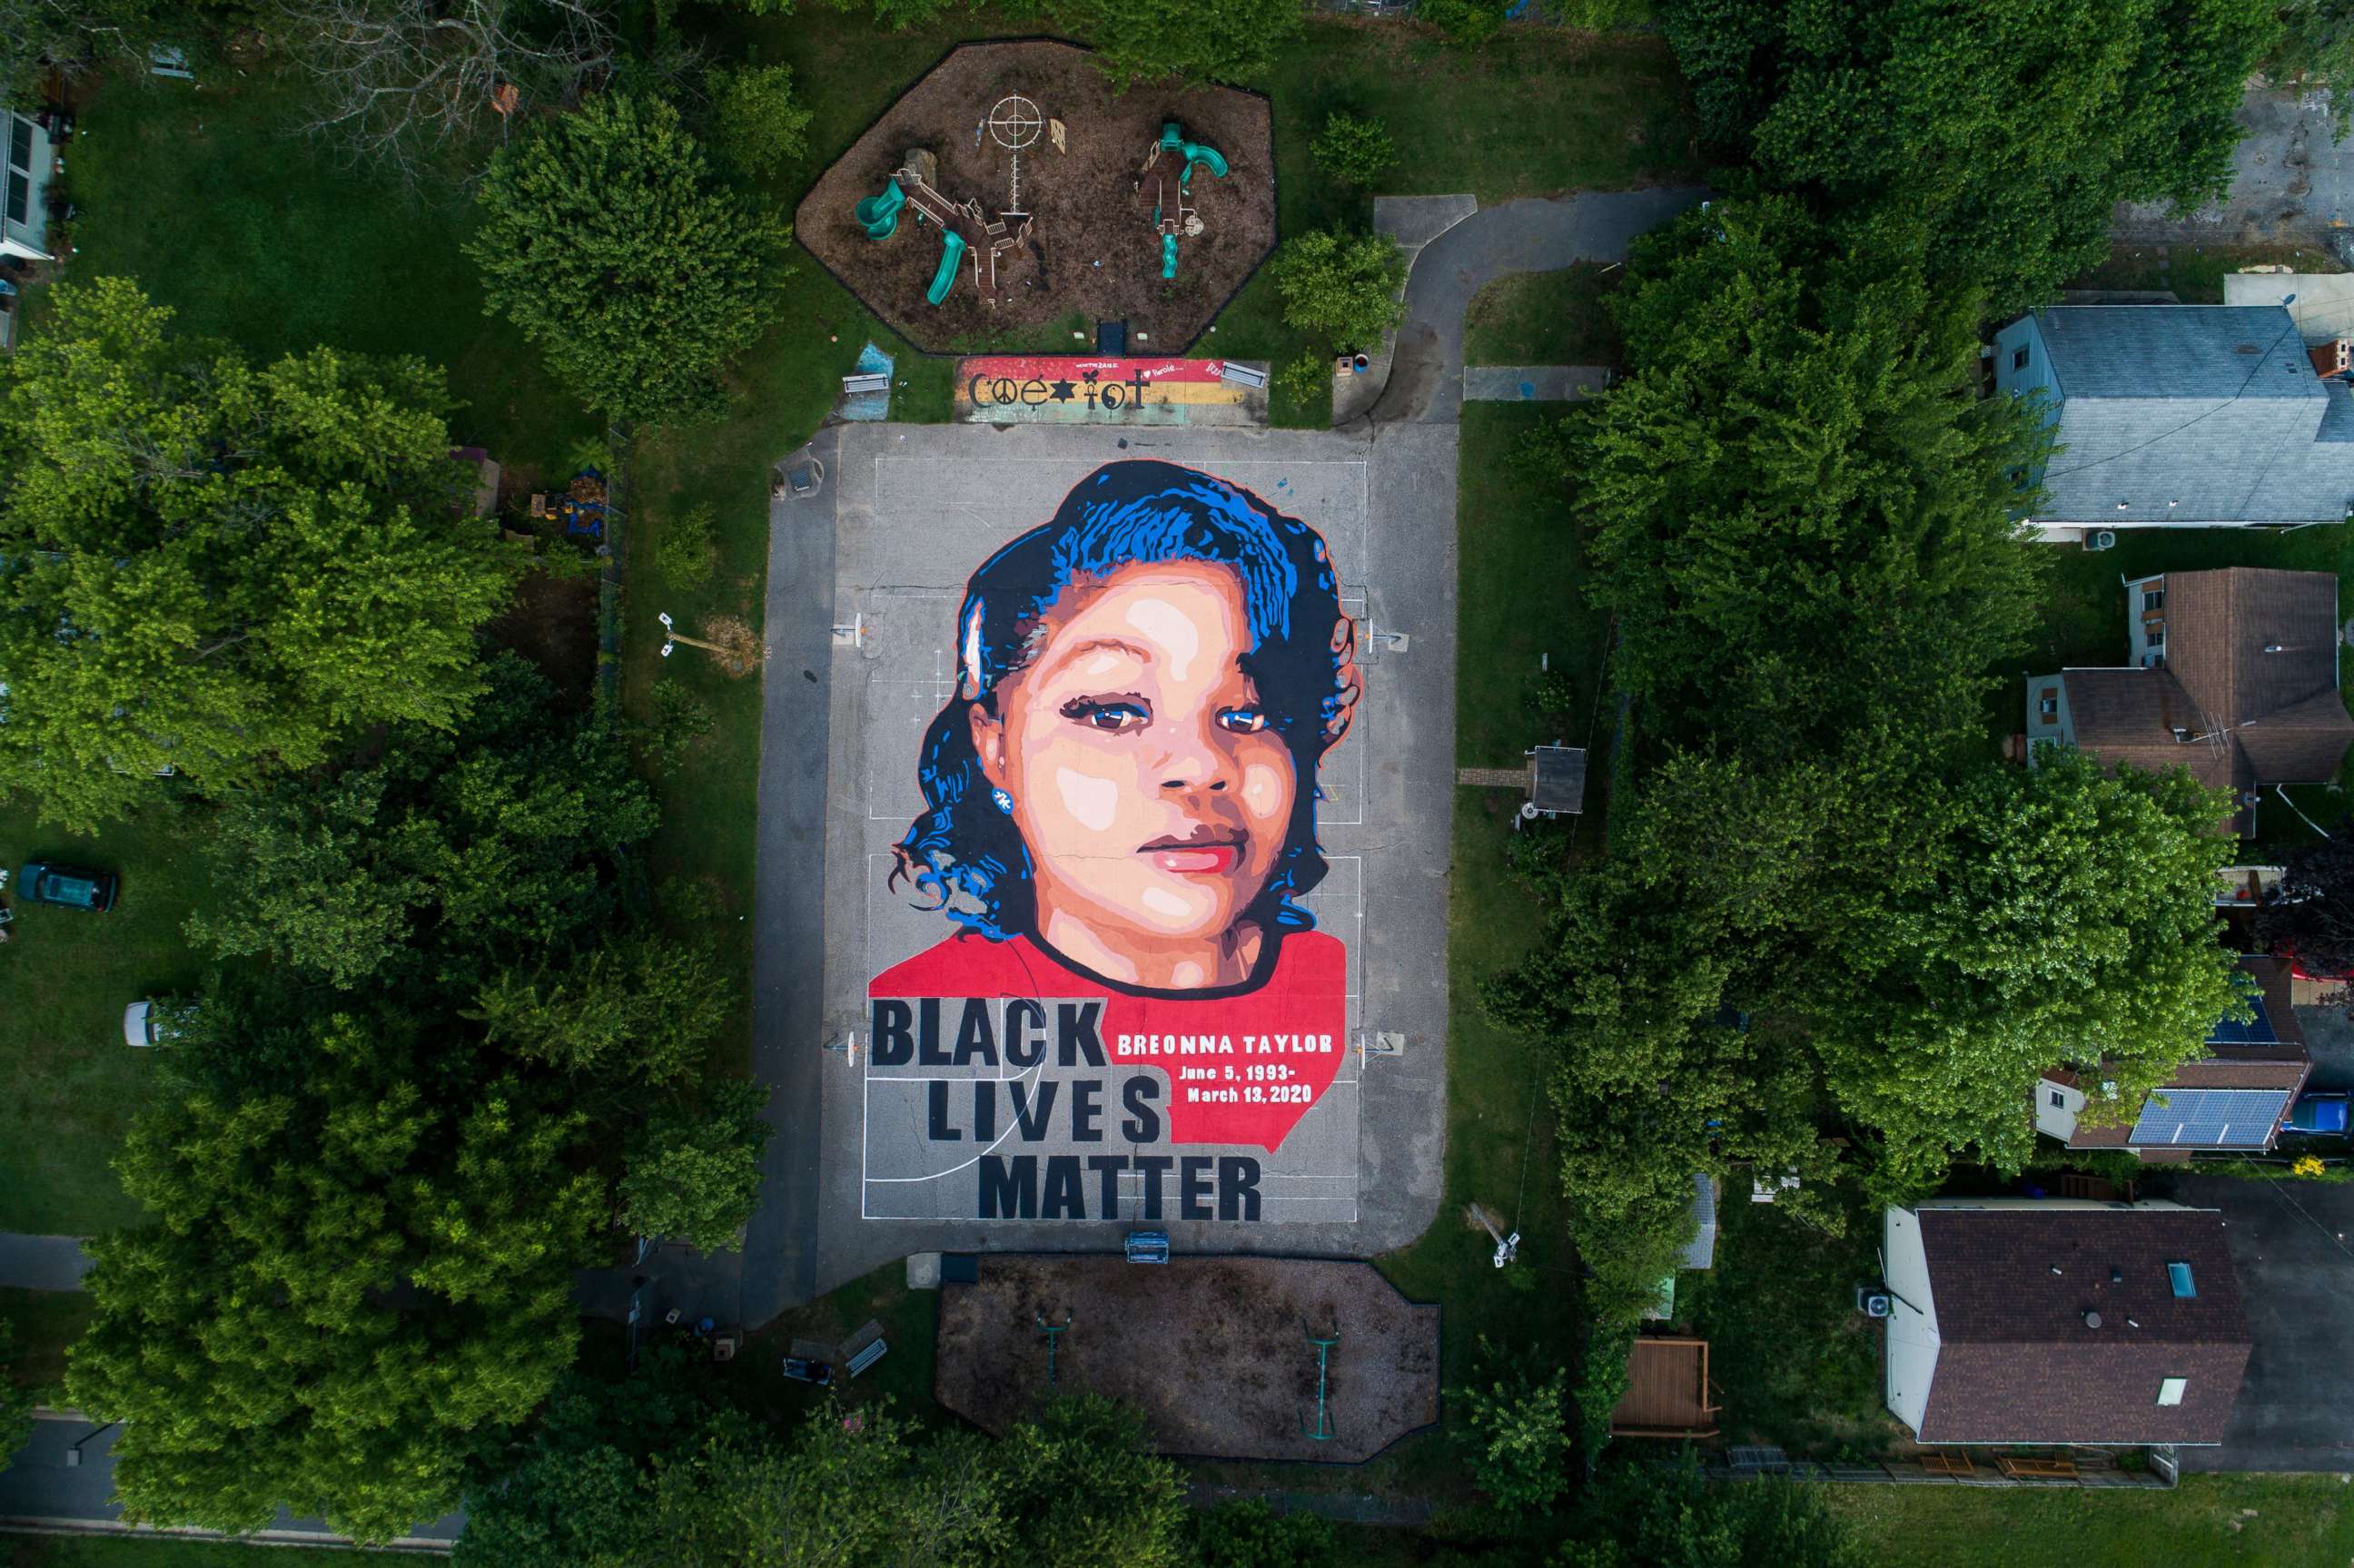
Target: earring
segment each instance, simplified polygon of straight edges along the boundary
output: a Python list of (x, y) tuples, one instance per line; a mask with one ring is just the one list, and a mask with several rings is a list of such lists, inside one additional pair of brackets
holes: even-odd
[(1002, 788), (994, 788), (991, 792), (991, 800), (999, 810), (1009, 816), (1013, 813), (1014, 806), (1013, 799), (1007, 790)]

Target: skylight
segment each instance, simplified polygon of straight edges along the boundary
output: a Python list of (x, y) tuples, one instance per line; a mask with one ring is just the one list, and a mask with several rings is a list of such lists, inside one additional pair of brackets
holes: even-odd
[(2167, 1263), (2166, 1267), (2173, 1296), (2178, 1298), (2195, 1298), (2197, 1294), (2191, 1266), (2188, 1262), (2174, 1261)]

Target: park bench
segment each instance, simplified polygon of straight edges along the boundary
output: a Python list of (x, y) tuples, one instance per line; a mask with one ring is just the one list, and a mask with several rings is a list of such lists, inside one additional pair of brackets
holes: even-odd
[(886, 1340), (877, 1338), (850, 1358), (847, 1363), (848, 1374), (854, 1378), (869, 1369), (885, 1355), (888, 1348)]

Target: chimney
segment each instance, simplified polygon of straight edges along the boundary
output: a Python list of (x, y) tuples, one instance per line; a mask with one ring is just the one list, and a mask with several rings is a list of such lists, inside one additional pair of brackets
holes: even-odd
[(2308, 351), (2310, 361), (2317, 376), (2323, 379), (2348, 377), (2354, 369), (2354, 340), (2341, 337), (2330, 342), (2311, 347)]

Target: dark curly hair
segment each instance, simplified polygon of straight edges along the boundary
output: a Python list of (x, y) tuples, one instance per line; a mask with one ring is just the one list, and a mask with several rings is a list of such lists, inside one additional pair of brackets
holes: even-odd
[(1352, 640), (1326, 546), (1315, 531), (1242, 488), (1200, 471), (1161, 461), (1136, 460), (1105, 464), (1073, 487), (1051, 521), (1011, 541), (974, 571), (957, 618), (960, 690), (927, 729), (918, 770), (927, 805), (896, 848), (892, 886), (906, 881), (961, 925), (998, 940), (1030, 930), (1034, 921), (1032, 862), (1013, 821), (994, 805), (972, 740), (969, 715), (972, 704), (996, 717), (1000, 684), (1030, 663), (1045, 640), (1048, 618), (1067, 588), (1099, 581), (1124, 565), (1194, 561), (1233, 568), (1242, 584), (1251, 645), (1239, 661), (1303, 780), (1274, 871), (1246, 915), (1278, 931), (1312, 928), (1313, 916), (1295, 901), (1318, 885), (1328, 871), (1315, 835), (1316, 769), (1342, 730), (1355, 698)]

